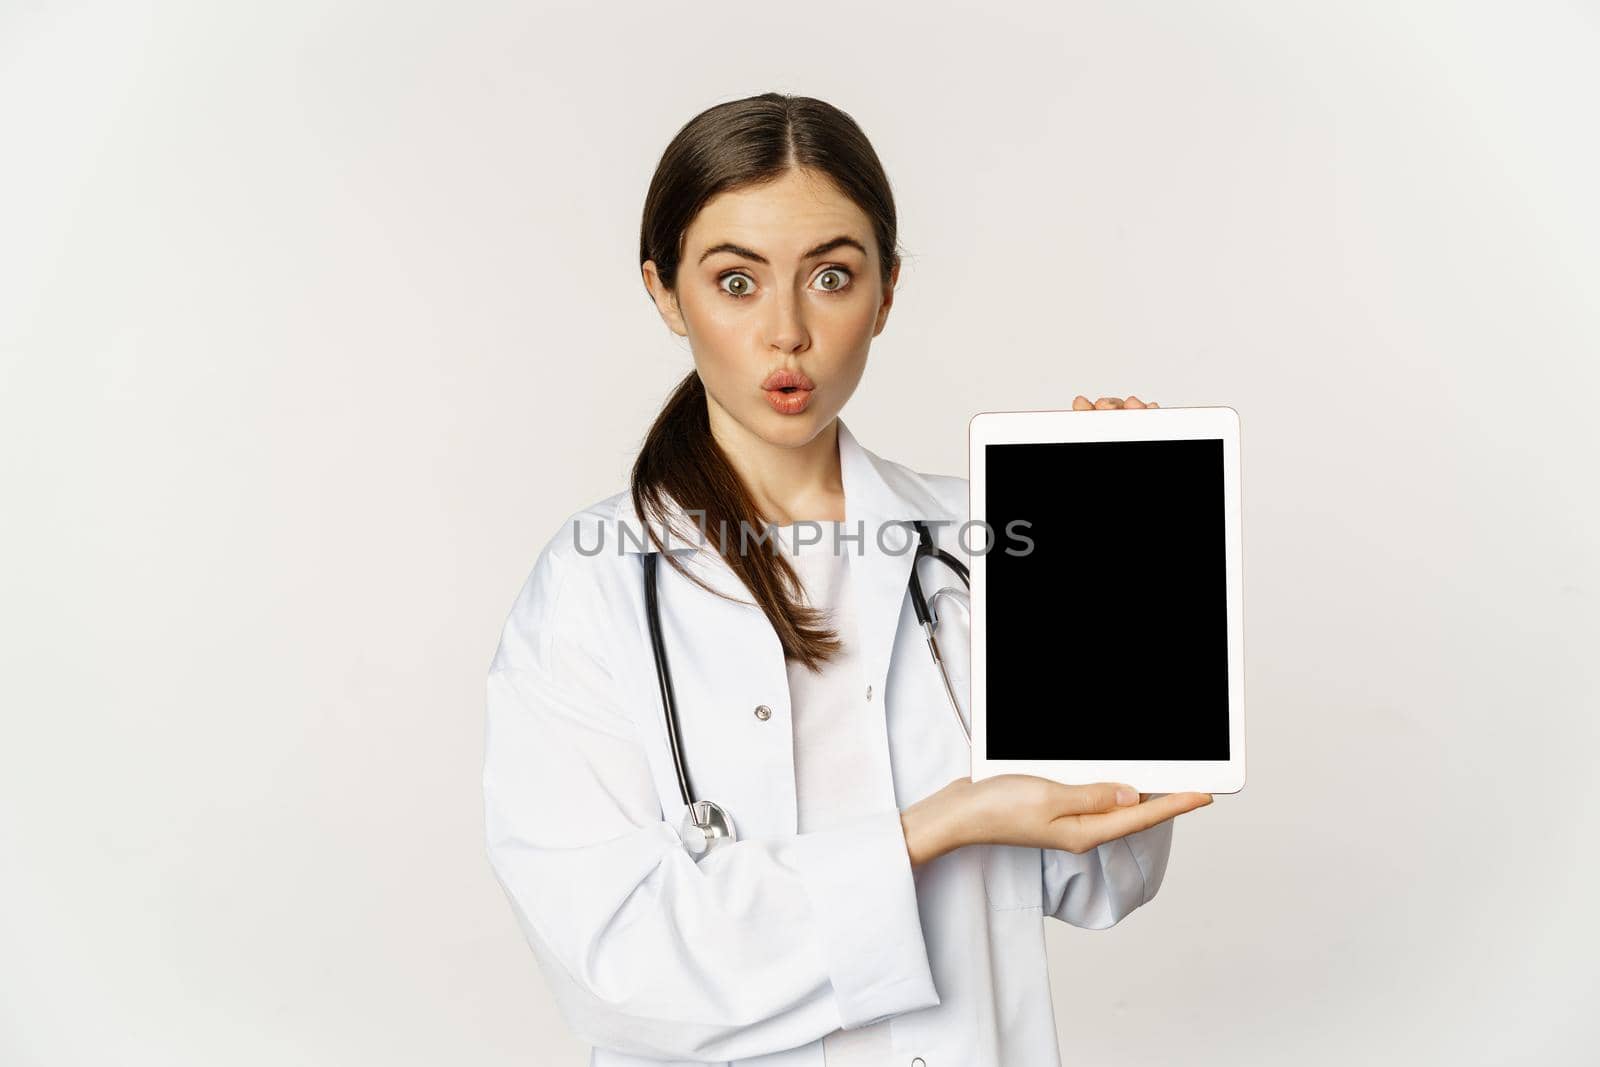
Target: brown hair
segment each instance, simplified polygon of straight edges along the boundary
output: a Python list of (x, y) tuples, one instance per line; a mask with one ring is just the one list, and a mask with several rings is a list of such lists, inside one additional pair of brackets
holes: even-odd
[[(900, 258), (896, 240), (897, 219), (889, 181), (869, 141), (850, 115), (818, 99), (771, 92), (714, 106), (685, 123), (665, 149), (647, 191), (640, 233), (640, 264), (653, 260), (663, 286), (675, 291), (683, 236), (701, 207), (718, 193), (774, 180), (802, 166), (825, 175), (872, 220), (885, 289)], [(822, 612), (801, 602), (802, 587), (788, 559), (773, 551), (744, 552), (744, 533), (765, 530), (753, 497), (711, 434), (704, 384), (693, 369), (672, 392), (650, 428), (631, 472), (631, 498), (655, 545), (663, 545), (651, 523), (667, 519), (665, 496), (702, 519), (698, 523), (772, 623), (786, 656), (815, 671), (842, 646), (836, 633), (826, 627)], [(670, 565), (709, 591), (724, 596), (688, 571), (671, 553), (662, 553)]]

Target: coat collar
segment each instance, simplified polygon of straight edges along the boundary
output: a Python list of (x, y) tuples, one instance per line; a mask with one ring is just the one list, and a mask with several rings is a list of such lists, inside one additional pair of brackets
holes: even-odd
[[(903, 618), (907, 626), (915, 626), (907, 594), (909, 577), (916, 562), (917, 537), (911, 519), (957, 521), (916, 474), (863, 448), (841, 419), (837, 427), (846, 516), (842, 533), (863, 535), (846, 546), (852, 604), (855, 609), (863, 679), (871, 705), (879, 714), (887, 746), (887, 724), (881, 717), (895, 639)], [(710, 586), (745, 605), (742, 609), (761, 616), (749, 592), (720, 555), (715, 539), (699, 531), (697, 522), (669, 502), (669, 513), (676, 528), (693, 534), (692, 546), (676, 535), (669, 545), (675, 553), (688, 552)], [(624, 490), (617, 508), (618, 524), (632, 525), (633, 533), (622, 539), (625, 552), (657, 551), (644, 533), (642, 523), (632, 504), (631, 493)], [(778, 649), (774, 633), (767, 627), (772, 649)], [(641, 539), (648, 549), (637, 547)], [(938, 538), (938, 525), (931, 529)]]

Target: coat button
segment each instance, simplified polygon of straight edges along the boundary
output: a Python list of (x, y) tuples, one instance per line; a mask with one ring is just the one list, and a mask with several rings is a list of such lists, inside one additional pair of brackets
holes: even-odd
[(769, 719), (771, 715), (771, 710), (769, 706), (763, 704), (757, 706), (754, 710), (755, 716), (760, 720), (765, 721)]
[(911, 1067), (926, 1067), (926, 1061), (920, 1056), (914, 1058), (911, 1062)]
[(867, 701), (871, 701), (872, 697), (872, 686), (869, 684), (866, 688), (865, 695)]

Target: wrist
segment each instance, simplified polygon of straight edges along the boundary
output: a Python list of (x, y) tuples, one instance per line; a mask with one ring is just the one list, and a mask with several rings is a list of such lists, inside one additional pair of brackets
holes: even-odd
[(914, 869), (929, 861), (937, 855), (932, 837), (932, 829), (929, 825), (926, 809), (920, 807), (921, 801), (900, 812), (900, 818), (910, 865)]
[(959, 800), (973, 783), (964, 778), (954, 780), (946, 786), (911, 805), (901, 812), (901, 821), (912, 866), (916, 867), (957, 848), (965, 842), (962, 836), (963, 819)]

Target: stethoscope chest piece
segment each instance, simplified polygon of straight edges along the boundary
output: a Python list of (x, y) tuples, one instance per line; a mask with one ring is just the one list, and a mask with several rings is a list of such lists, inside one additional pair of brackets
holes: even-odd
[(731, 817), (721, 807), (710, 801), (694, 801), (686, 809), (680, 832), (684, 845), (696, 860), (701, 859), (720, 844), (736, 840), (735, 831)]

